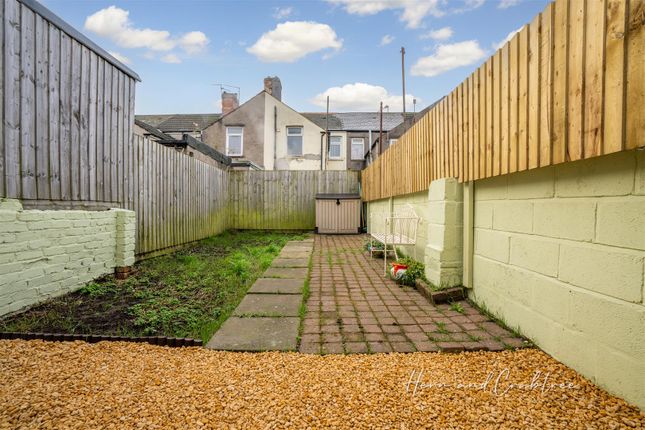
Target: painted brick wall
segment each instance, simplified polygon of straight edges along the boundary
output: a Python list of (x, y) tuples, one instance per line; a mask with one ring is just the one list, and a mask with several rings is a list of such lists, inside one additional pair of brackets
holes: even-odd
[(645, 307), (643, 302), (645, 278), (645, 151), (631, 151), (603, 157), (475, 182), (475, 218), (473, 298), (530, 338), (545, 351), (610, 391), (641, 407), (645, 407)]
[(135, 227), (135, 212), (119, 209), (103, 211), (60, 210), (56, 211), (24, 210), (18, 200), (0, 200), (0, 315), (13, 312), (35, 303), (79, 288), (85, 283), (102, 275), (113, 272), (115, 267), (132, 265), (134, 261)]

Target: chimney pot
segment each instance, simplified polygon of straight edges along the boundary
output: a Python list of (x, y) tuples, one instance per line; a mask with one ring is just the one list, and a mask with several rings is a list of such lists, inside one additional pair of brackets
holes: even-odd
[(281, 101), (281, 92), (282, 88), (280, 79), (277, 76), (269, 77), (264, 78), (264, 90), (269, 94), (270, 94), (277, 99)]
[(230, 93), (223, 90), (221, 97), (221, 102), (222, 114), (225, 115), (239, 107), (238, 93)]

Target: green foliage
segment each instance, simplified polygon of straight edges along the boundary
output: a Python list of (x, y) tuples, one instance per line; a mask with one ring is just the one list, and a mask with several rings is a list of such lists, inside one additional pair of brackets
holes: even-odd
[(414, 286), (417, 279), (425, 280), (425, 266), (421, 263), (408, 257), (403, 257), (397, 262), (407, 266), (406, 270), (402, 277), (397, 280), (402, 285)]
[(98, 297), (117, 292), (117, 287), (115, 283), (111, 282), (99, 282), (91, 282), (89, 283), (79, 290), (79, 293), (92, 297)]
[(456, 302), (452, 302), (451, 304), (450, 302), (450, 307), (452, 310), (462, 314), (464, 313), (464, 309), (462, 305), (460, 303)]
[(0, 330), (46, 332), (127, 335), (136, 336), (157, 335), (200, 338), (206, 342), (235, 309), (253, 283), (264, 271), (288, 241), (306, 238), (305, 234), (268, 231), (228, 231), (195, 243), (174, 253), (136, 263), (136, 273), (124, 281), (118, 281), (111, 276), (91, 282), (76, 292), (57, 297), (22, 313), (0, 321)]

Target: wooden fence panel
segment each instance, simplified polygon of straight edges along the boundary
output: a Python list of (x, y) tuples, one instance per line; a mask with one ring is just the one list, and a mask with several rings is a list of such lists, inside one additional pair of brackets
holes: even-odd
[[(130, 165), (129, 154), (124, 151), (133, 119), (134, 85), (139, 76), (117, 62), (108, 54), (34, 0), (0, 0), (0, 45), (3, 50), (0, 56), (0, 98), (2, 106), (0, 113), (0, 197), (19, 198), (28, 206), (112, 206), (125, 200), (119, 195), (127, 185), (124, 174), (125, 167)], [(120, 181), (116, 187), (117, 174)]]
[[(468, 78), (438, 103), (391, 147), (362, 172), (363, 199), (367, 201), (420, 191), (427, 188), (431, 180), (453, 176), (462, 182), (577, 160), (645, 146), (645, 31), (645, 0), (557, 0), (548, 6)], [(419, 156), (427, 146), (431, 148), (431, 157)]]
[(229, 173), (216, 166), (208, 164), (140, 136), (126, 140), (124, 150), (128, 155), (128, 160), (132, 157), (132, 169), (126, 172), (130, 177), (124, 192), (131, 196), (122, 206), (136, 212), (137, 226), (136, 254), (140, 256), (170, 248), (218, 234), (227, 228)]
[(228, 192), (229, 206), (228, 227), (238, 229), (313, 229), (315, 225), (315, 195), (319, 193), (359, 193), (359, 172), (349, 171), (230, 171)]

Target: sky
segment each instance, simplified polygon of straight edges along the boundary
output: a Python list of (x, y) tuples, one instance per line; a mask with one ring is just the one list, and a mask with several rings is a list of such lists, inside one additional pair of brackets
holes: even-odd
[(330, 96), (330, 110), (334, 112), (353, 111), (377, 111), (382, 100), (391, 112), (402, 110), (401, 59), (400, 49), (405, 46), (406, 108), (412, 112), (415, 98), (417, 112), (447, 94), (490, 56), (498, 46), (545, 8), (548, 2), (544, 0), (302, 0), (283, 1), (251, 0), (210, 1), (180, 0), (40, 0), (44, 5), (138, 73), (142, 81), (136, 85), (136, 114), (201, 113), (220, 112), (221, 84), (230, 85), (228, 91), (239, 91), (243, 102), (260, 92), (265, 76), (277, 76), (282, 80), (282, 100), (297, 111), (306, 112), (325, 111), (326, 96)]

